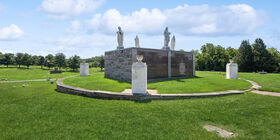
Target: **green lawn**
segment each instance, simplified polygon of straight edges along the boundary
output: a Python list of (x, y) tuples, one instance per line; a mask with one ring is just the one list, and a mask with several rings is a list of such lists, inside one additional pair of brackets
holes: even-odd
[(279, 97), (266, 96), (248, 93), (241, 95), (235, 95), (220, 97), (195, 99), (154, 101), (146, 103), (120, 100), (107, 100), (88, 98), (79, 96), (60, 93), (55, 91), (55, 85), (48, 82), (28, 82), (29, 87), (22, 87), (22, 83), (10, 83), (0, 84), (0, 139), (99, 139), (176, 139), (222, 139), (217, 134), (209, 132), (203, 129), (203, 125), (210, 124), (222, 127), (230, 131), (237, 133), (236, 139), (241, 139), (245, 140), (254, 139), (268, 139), (275, 140), (280, 139), (280, 106)]
[[(218, 72), (196, 72), (197, 78), (187, 78), (164, 80), (159, 80), (153, 81), (148, 83), (148, 89), (157, 89), (159, 93), (189, 93), (210, 92), (216, 91), (235, 90), (242, 90), (247, 89), (251, 87), (250, 83), (243, 80), (230, 79), (226, 79)], [(131, 88), (131, 83), (123, 82), (106, 78), (104, 78), (104, 72), (94, 72), (91, 76), (83, 77), (78, 76), (76, 77), (65, 79), (63, 82), (68, 85), (75, 86), (88, 89), (97, 90), (102, 90), (109, 91), (120, 92), (127, 88)]]
[(239, 77), (242, 78), (254, 81), (255, 82), (262, 86), (262, 88), (260, 90), (276, 92), (280, 92), (280, 74), (273, 74), (271, 73), (263, 75), (264, 74), (252, 73), (239, 73)]
[(50, 70), (44, 70), (37, 68), (38, 69), (31, 68), (33, 69), (27, 69), (9, 68), (0, 68), (0, 79), (4, 78), (10, 81), (15, 80), (24, 80), (41, 79), (46, 79), (50, 77), (53, 78), (60, 78), (74, 75), (78, 75), (80, 73), (76, 72), (65, 72), (61, 74), (49, 74), (50, 72)]

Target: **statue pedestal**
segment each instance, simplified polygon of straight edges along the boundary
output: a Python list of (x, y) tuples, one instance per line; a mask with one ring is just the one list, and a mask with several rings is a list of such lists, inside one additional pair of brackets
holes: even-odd
[(228, 63), (226, 66), (226, 79), (238, 79), (238, 65), (235, 63)]
[(169, 46), (163, 46), (163, 48), (161, 49), (166, 50), (171, 50)]
[(117, 50), (124, 49), (124, 46), (117, 46)]
[(88, 76), (89, 74), (89, 64), (87, 63), (81, 63), (80, 66), (80, 76)]
[(135, 94), (142, 95), (146, 95), (147, 93), (147, 67), (146, 63), (140, 62), (136, 62), (132, 64), (132, 93)]

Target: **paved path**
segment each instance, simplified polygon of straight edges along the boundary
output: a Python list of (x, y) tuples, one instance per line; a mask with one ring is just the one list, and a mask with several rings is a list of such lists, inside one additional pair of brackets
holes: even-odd
[[(0, 83), (8, 83), (21, 82), (28, 82), (41, 81), (47, 81), (47, 79), (35, 79), (33, 80), (21, 80), (7, 81), (0, 81)], [(54, 79), (49, 79), (52, 80), (56, 80)]]
[(279, 96), (280, 98), (280, 93), (274, 92), (263, 91), (257, 90), (261, 88), (262, 87), (255, 82), (250, 80), (245, 80), (251, 83), (252, 85), (252, 89), (254, 90), (248, 90), (251, 92), (258, 94), (266, 95), (275, 96)]
[(252, 85), (252, 89), (260, 89), (262, 87), (255, 82), (250, 80), (245, 80), (251, 83)]
[(254, 91), (250, 91), (257, 94), (267, 95), (274, 96), (279, 96), (280, 98), (280, 93), (274, 92), (262, 91), (256, 90), (252, 90)]

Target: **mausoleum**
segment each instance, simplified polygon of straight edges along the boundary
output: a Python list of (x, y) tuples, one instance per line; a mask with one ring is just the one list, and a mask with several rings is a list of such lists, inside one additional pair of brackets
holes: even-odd
[(123, 45), (123, 33), (120, 27), (118, 33), (117, 31), (118, 37), (118, 45), (116, 50), (109, 51), (105, 52), (105, 77), (129, 82), (131, 81), (132, 70), (132, 63), (137, 62), (136, 55), (143, 55), (143, 62), (147, 64), (147, 80), (162, 78), (181, 77), (191, 77), (195, 76), (195, 54), (191, 52), (177, 51), (174, 50), (175, 44), (175, 36), (173, 36), (171, 44), (171, 50), (169, 46), (168, 46), (170, 38), (169, 39), (170, 32), (168, 32), (168, 28), (165, 29), (164, 34), (165, 38), (164, 41), (164, 45), (162, 49), (140, 48), (139, 41), (138, 37), (136, 35), (135, 42), (136, 47), (124, 48)]

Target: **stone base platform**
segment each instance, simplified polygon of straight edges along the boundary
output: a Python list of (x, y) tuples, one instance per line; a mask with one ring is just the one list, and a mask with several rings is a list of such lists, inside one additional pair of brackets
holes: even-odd
[[(158, 91), (157, 90), (147, 89), (147, 93), (150, 94), (158, 94)], [(132, 90), (130, 89), (125, 89), (122, 93), (128, 94), (132, 94)]]
[(98, 91), (85, 89), (77, 87), (73, 87), (68, 85), (63, 84), (63, 79), (58, 79), (56, 83), (58, 85), (57, 86), (56, 90), (63, 93), (78, 95), (88, 97), (98, 98), (105, 99), (127, 100), (137, 101), (156, 100), (168, 100), (181, 99), (194, 98), (198, 98), (213, 97), (229, 95), (238, 94), (244, 94), (245, 92), (246, 91), (242, 91), (234, 90), (217, 92), (201, 93), (197, 93), (177, 94), (157, 94), (137, 95), (133, 95), (130, 93), (122, 93), (103, 91)]

